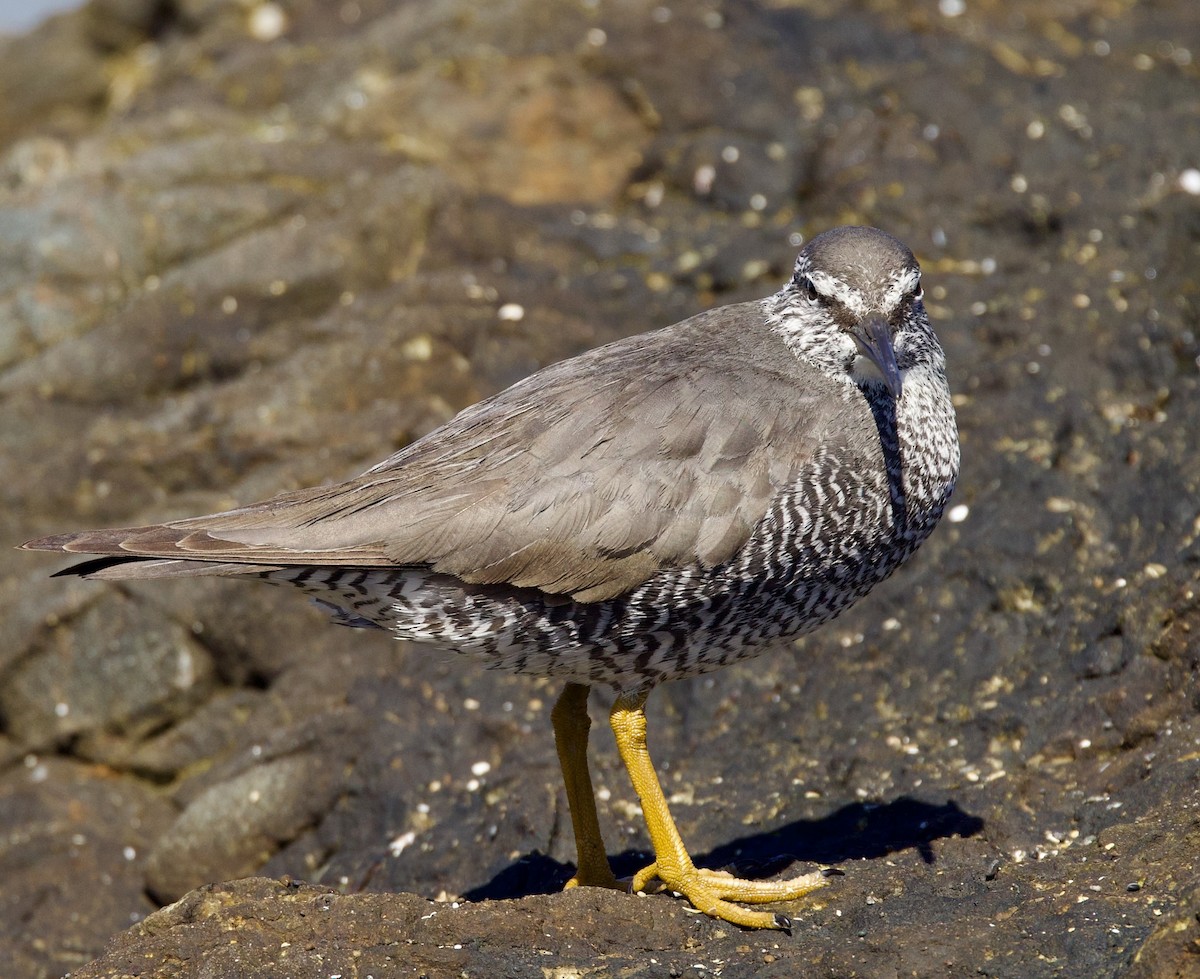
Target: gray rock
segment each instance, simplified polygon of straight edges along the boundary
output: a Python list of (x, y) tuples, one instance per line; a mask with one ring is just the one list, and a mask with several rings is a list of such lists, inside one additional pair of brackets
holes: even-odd
[[(468, 404), (552, 360), (711, 305), (757, 296), (788, 271), (797, 235), (852, 221), (886, 226), (914, 245), (927, 274), (926, 302), (946, 346), (965, 448), (959, 506), (909, 568), (824, 632), (735, 670), (664, 688), (651, 713), (653, 746), (684, 837), (712, 863), (765, 874), (829, 862), (846, 872), (795, 915), (794, 937), (761, 940), (688, 915), (667, 896), (557, 893), (572, 853), (547, 714), (556, 690), (329, 626), (296, 595), (221, 581), (115, 592), (54, 579), (30, 555), (0, 552), (1, 811), (0, 958), (32, 976), (130, 974), (151, 958), (185, 975), (237, 967), (266, 977), (360, 963), (360, 974), (410, 961), (428, 972), (609, 972), (788, 976), (802, 974), (1187, 975), (1195, 939), (1198, 569), (1197, 200), (1180, 179), (1200, 158), (1193, 118), (1198, 5), (1179, 0), (1112, 11), (1019, 1), (1000, 16), (972, 4), (957, 18), (928, 7), (499, 2), (285, 4), (281, 35), (255, 37), (244, 5), (190, 0), (156, 26), (148, 6), (117, 0), (116, 34), (99, 37), (90, 13), (0, 47), (0, 539), (209, 511), (362, 469)], [(646, 842), (634, 796), (601, 722), (593, 754), (603, 827), (622, 873), (637, 868)], [(150, 908), (144, 855), (157, 848), (164, 893), (209, 876), (260, 871), (322, 883), (297, 889), (260, 881), (208, 888), (119, 935)], [(189, 694), (170, 683), (179, 643), (207, 665)], [(72, 856), (75, 832), (99, 841), (96, 858)], [(269, 819), (246, 801), (272, 795)]]
[(132, 739), (180, 718), (211, 694), (215, 677), (210, 657), (184, 628), (129, 599), (111, 596), (96, 602), (76, 618), (51, 628), (6, 674), (0, 693), (0, 705), (11, 737), (36, 750), (96, 730), (117, 732)]
[(264, 863), (282, 841), (291, 839), (330, 807), (345, 774), (319, 756), (299, 755), (273, 759), (209, 788), (194, 799), (155, 844), (148, 857), (145, 880), (151, 893), (165, 902), (173, 901), (204, 881), (246, 876)]

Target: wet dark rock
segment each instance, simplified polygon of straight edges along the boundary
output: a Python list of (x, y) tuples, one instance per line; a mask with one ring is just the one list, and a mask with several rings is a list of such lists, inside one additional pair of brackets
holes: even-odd
[[(358, 471), (527, 372), (601, 342), (774, 289), (792, 263), (795, 237), (848, 221), (881, 224), (912, 243), (926, 270), (926, 302), (947, 348), (965, 452), (959, 507), (909, 567), (820, 634), (718, 675), (662, 688), (649, 702), (652, 744), (681, 830), (704, 862), (764, 876), (826, 863), (842, 873), (812, 900), (778, 910), (793, 919), (792, 936), (745, 933), (690, 913), (671, 897), (560, 890), (574, 856), (547, 713), (558, 690), (331, 625), (298, 595), (252, 583), (189, 580), (114, 587), (45, 577), (53, 561), (0, 550), (0, 960), (19, 976), (210, 975), (384, 974), (929, 975), (1185, 977), (1196, 969), (1200, 875), (1200, 500), (1196, 53), (1200, 8), (1183, 0), (1127, 7), (1025, 2), (943, 13), (934, 5), (428, 3), (95, 2), (0, 48), (0, 539), (209, 511)], [(624, 875), (648, 859), (637, 803), (602, 719), (611, 695), (595, 692), (594, 772), (610, 854)]]

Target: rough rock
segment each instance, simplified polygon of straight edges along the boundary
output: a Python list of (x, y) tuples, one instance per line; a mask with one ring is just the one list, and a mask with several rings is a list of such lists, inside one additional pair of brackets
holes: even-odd
[[(926, 271), (926, 302), (947, 349), (965, 452), (955, 511), (907, 568), (823, 632), (717, 675), (665, 687), (650, 699), (650, 740), (682, 831), (701, 861), (763, 876), (827, 865), (841, 872), (812, 900), (791, 907), (793, 934), (750, 934), (690, 913), (671, 897), (560, 890), (574, 854), (548, 721), (555, 685), (495, 674), (375, 635), (334, 628), (298, 594), (232, 581), (142, 583), (126, 588), (48, 579), (52, 560), (0, 551), (0, 960), (23, 976), (568, 975), (1186, 977), (1200, 969), (1200, 453), (1200, 135), (1195, 128), (1200, 8), (1187, 0), (1131, 5), (1065, 0), (963, 6), (780, 0), (315, 2), (98, 0), (0, 48), (0, 540), (208, 511), (361, 470), (486, 394), (589, 346), (778, 288), (800, 239), (840, 222), (876, 223), (912, 243)], [(619, 873), (637, 869), (648, 845), (635, 799), (601, 719), (611, 695), (596, 691), (593, 762), (602, 824)]]

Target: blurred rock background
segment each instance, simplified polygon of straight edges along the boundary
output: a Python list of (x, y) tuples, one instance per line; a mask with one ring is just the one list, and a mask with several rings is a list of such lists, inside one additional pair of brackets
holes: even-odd
[[(0, 541), (207, 511), (357, 472), (526, 372), (604, 341), (777, 289), (802, 239), (837, 223), (875, 223), (910, 242), (925, 267), (927, 303), (947, 349), (963, 435), (964, 475), (952, 515), (910, 566), (823, 633), (707, 679), (665, 687), (651, 699), (652, 744), (685, 837), (713, 865), (769, 874), (827, 862), (846, 872), (796, 914), (794, 935), (751, 935), (688, 913), (676, 902), (583, 891), (559, 895), (573, 852), (547, 714), (557, 690), (330, 625), (297, 594), (221, 580), (114, 587), (48, 577), (54, 560), (0, 549), (0, 957), (9, 976), (403, 974), (1187, 976), (1200, 966), (1200, 853), (1198, 321), (1200, 282), (1200, 8), (1189, 0), (895, 3), (815, 0), (428, 0), (97, 0), (0, 45)], [(602, 719), (609, 697), (595, 693), (595, 775), (610, 852), (628, 873), (647, 844), (635, 800)], [(255, 873), (310, 882), (249, 881), (191, 890)]]
[(0, 35), (21, 34), (33, 29), (54, 14), (70, 11), (82, 5), (82, 0), (0, 0)]

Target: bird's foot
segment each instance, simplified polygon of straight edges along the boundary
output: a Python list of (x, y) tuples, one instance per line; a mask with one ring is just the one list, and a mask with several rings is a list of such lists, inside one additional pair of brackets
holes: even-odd
[(574, 876), (566, 882), (563, 889), (568, 890), (579, 886), (599, 887), (627, 892), (630, 890), (630, 883), (628, 879), (623, 880), (616, 877), (606, 863), (603, 868), (596, 868), (588, 870), (580, 867)]
[(652, 892), (665, 889), (682, 894), (698, 911), (747, 928), (770, 928), (788, 930), (792, 919), (780, 913), (750, 910), (733, 903), (737, 901), (753, 904), (797, 900), (826, 885), (827, 877), (820, 871), (781, 881), (760, 881), (737, 878), (726, 872), (686, 866), (675, 872), (664, 870), (656, 861), (634, 875), (630, 889), (634, 892)]

